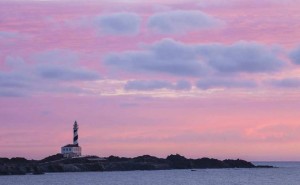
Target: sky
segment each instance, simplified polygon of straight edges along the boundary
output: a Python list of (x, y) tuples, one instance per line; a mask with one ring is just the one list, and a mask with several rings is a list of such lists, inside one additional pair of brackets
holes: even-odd
[(72, 142), (72, 126), (76, 119), (79, 125), (79, 143), (83, 149), (83, 155), (96, 155), (106, 157), (112, 155), (132, 157), (145, 154), (163, 157), (178, 153), (189, 158), (211, 157), (220, 159), (239, 158), (255, 161), (291, 161), (300, 160), (300, 1), (294, 0), (213, 0), (209, 1), (199, 0), (115, 0), (63, 1), (49, 0), (0, 0), (0, 157), (14, 157), (19, 156), (31, 159), (40, 159), (60, 152), (60, 147)]

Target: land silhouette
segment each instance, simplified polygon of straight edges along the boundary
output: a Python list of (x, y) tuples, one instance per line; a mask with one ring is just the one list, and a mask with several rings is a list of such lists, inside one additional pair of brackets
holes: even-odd
[(111, 156), (105, 158), (101, 158), (97, 156), (91, 156), (72, 158), (64, 158), (62, 154), (57, 154), (45, 158), (41, 160), (29, 160), (20, 157), (10, 158), (0, 158), (0, 175), (14, 175), (37, 174), (41, 174), (55, 172), (75, 172), (104, 171), (122, 171), (145, 170), (160, 170), (183, 169), (189, 169), (193, 170), (198, 169), (225, 168), (272, 168), (272, 166), (257, 166), (247, 161), (239, 159), (234, 160), (230, 159), (225, 160), (221, 160), (210, 158), (188, 159), (185, 157), (178, 154), (170, 155), (166, 158), (160, 158), (148, 155), (145, 155), (132, 158), (125, 157)]

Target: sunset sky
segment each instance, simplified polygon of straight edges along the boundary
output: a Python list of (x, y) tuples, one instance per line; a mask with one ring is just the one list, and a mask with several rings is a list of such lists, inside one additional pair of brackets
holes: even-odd
[(220, 159), (231, 158), (242, 158), (248, 160), (300, 160), (300, 1), (294, 0), (118, 0), (0, 0), (0, 157), (11, 157), (20, 156), (32, 159), (39, 159), (60, 152), (60, 147), (72, 142), (72, 126), (76, 119), (79, 125), (79, 142), (83, 149), (83, 154), (103, 156), (115, 155), (132, 157), (145, 154), (164, 157), (172, 153), (178, 153), (190, 158), (212, 157)]

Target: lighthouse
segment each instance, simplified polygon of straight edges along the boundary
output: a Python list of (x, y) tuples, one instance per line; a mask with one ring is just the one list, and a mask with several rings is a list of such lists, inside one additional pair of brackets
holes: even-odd
[(82, 150), (80, 146), (79, 145), (78, 140), (79, 136), (78, 135), (78, 131), (79, 127), (78, 126), (77, 121), (75, 121), (73, 127), (73, 144), (69, 144), (62, 147), (61, 148), (61, 152), (63, 155), (63, 156), (68, 158), (77, 157), (81, 156), (81, 152)]
[(78, 145), (78, 125), (76, 120), (73, 127), (73, 143), (74, 145)]

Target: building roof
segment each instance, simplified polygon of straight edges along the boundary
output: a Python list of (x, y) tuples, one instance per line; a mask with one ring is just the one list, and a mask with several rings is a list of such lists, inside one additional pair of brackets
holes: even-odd
[(77, 144), (70, 144), (63, 146), (64, 147), (79, 147), (79, 145)]

